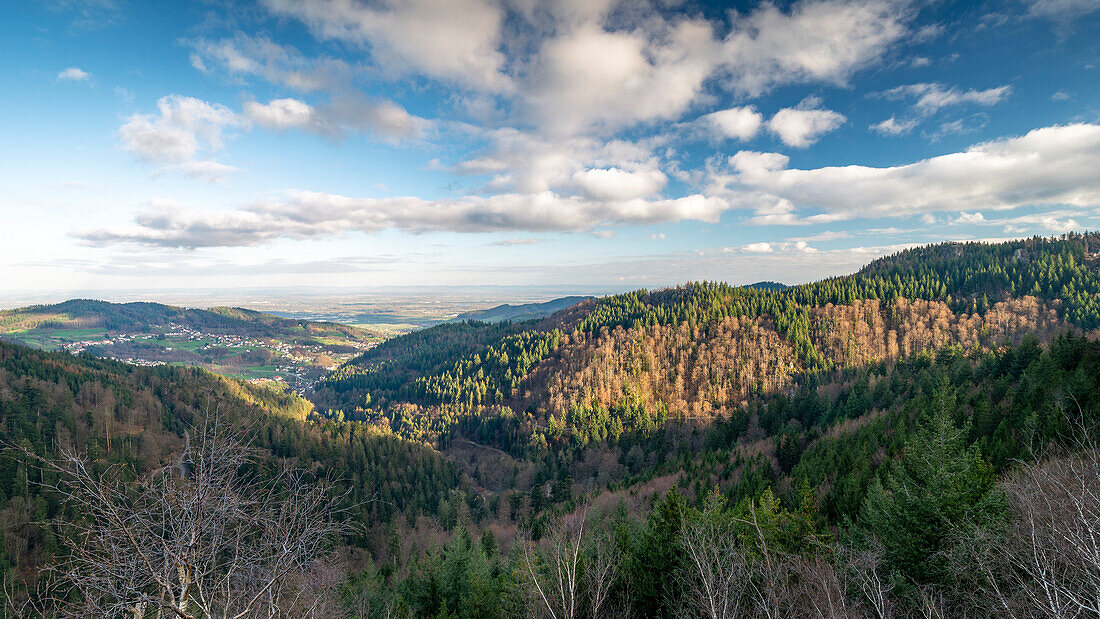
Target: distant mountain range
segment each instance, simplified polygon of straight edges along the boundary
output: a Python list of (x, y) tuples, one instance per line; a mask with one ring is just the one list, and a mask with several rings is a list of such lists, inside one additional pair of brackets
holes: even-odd
[(96, 328), (116, 332), (142, 332), (164, 328), (171, 324), (196, 329), (254, 337), (309, 333), (323, 333), (334, 332), (357, 338), (371, 338), (374, 333), (359, 328), (332, 322), (319, 322), (282, 318), (261, 312), (241, 308), (215, 307), (208, 309), (185, 308), (149, 302), (115, 303), (100, 300), (75, 299), (56, 304), (33, 306), (10, 310), (0, 310), (0, 334), (36, 329), (81, 329)]
[(449, 322), (477, 321), (486, 322), (496, 322), (507, 321), (520, 322), (545, 318), (561, 310), (576, 304), (594, 298), (585, 296), (568, 296), (544, 302), (514, 305), (504, 304), (488, 309), (467, 312), (460, 314)]

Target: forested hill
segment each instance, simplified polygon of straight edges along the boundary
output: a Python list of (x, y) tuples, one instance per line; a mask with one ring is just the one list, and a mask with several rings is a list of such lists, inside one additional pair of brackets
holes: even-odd
[[(44, 457), (56, 457), (61, 447), (85, 455), (99, 467), (119, 465), (131, 479), (163, 465), (167, 455), (183, 446), (185, 434), (213, 416), (235, 427), (245, 427), (262, 456), (259, 476), (273, 473), (277, 461), (288, 460), (320, 477), (334, 479), (347, 494), (348, 516), (366, 525), (349, 543), (358, 547), (383, 538), (378, 531), (401, 516), (407, 523), (437, 516), (442, 505), (454, 516), (452, 505), (474, 503), (474, 496), (453, 466), (430, 449), (361, 424), (335, 423), (313, 415), (313, 405), (291, 393), (251, 385), (199, 369), (170, 366), (140, 367), (84, 355), (46, 352), (0, 341), (0, 437), (6, 445), (20, 445)], [(41, 485), (50, 478), (6, 449), (0, 455), (0, 573), (33, 584), (37, 571), (59, 547), (45, 523), (61, 513), (60, 498)]]
[[(379, 421), (423, 437), (453, 434), (469, 417), (505, 419), (512, 435), (527, 437), (558, 431), (595, 415), (627, 430), (670, 418), (726, 415), (755, 398), (788, 390), (806, 380), (824, 380), (841, 370), (894, 360), (949, 344), (988, 350), (1035, 333), (1042, 342), (1067, 329), (1090, 332), (1100, 327), (1100, 273), (1096, 267), (1100, 238), (1095, 233), (997, 243), (947, 243), (910, 250), (875, 261), (855, 274), (787, 288), (734, 286), (703, 282), (655, 291), (640, 290), (580, 304), (544, 321), (492, 325), (474, 322), (438, 327), (394, 339), (334, 371), (319, 387), (314, 401), (323, 409), (340, 409), (343, 415)], [(516, 440), (480, 430), (484, 437), (500, 445)]]
[(148, 302), (118, 303), (86, 299), (74, 299), (51, 305), (40, 305), (10, 310), (0, 310), (0, 333), (5, 333), (45, 328), (64, 329), (100, 328), (108, 331), (145, 333), (155, 328), (164, 328), (173, 325), (205, 331), (237, 335), (247, 337), (277, 337), (289, 334), (308, 335), (336, 334), (348, 338), (367, 340), (378, 337), (369, 331), (343, 324), (327, 322), (314, 322), (282, 318), (256, 311), (239, 308), (215, 307), (208, 309), (185, 308)]

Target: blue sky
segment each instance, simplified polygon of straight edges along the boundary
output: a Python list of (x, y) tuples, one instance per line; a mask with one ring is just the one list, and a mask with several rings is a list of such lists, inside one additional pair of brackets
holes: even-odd
[(262, 0), (257, 3), (70, 0), (6, 4), (0, 11), (0, 120), (4, 143), (0, 173), (0, 283), (5, 291), (189, 289), (249, 287), (507, 284), (654, 287), (701, 279), (743, 283), (766, 279), (795, 283), (846, 272), (901, 247), (945, 240), (1014, 238), (1100, 228), (1100, 3), (1096, 0), (1010, 0), (972, 4), (899, 0), (805, 0), (795, 3), (718, 5), (676, 0)]

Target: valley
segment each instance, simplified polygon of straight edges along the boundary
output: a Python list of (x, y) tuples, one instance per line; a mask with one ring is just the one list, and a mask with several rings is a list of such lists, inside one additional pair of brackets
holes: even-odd
[(352, 326), (281, 318), (253, 311), (225, 308), (198, 310), (149, 303), (117, 304), (98, 301), (73, 300), (59, 304), (0, 311), (0, 338), (46, 350), (61, 350), (74, 354), (84, 353), (141, 366), (174, 365), (202, 367), (217, 373), (256, 382), (278, 384), (301, 393), (309, 392), (325, 372), (383, 340), (380, 334)]
[[(261, 462), (290, 461), (337, 482), (359, 531), (341, 540), (350, 580), (340, 598), (369, 615), (396, 606), (417, 617), (458, 606), (471, 616), (508, 614), (525, 604), (533, 581), (522, 549), (552, 552), (582, 517), (588, 565), (615, 549), (614, 601), (646, 616), (663, 615), (691, 596), (678, 555), (705, 522), (723, 522), (750, 558), (756, 535), (793, 570), (854, 570), (866, 550), (853, 536), (871, 536), (882, 547), (872, 566), (919, 586), (946, 587), (968, 557), (932, 561), (898, 537), (887, 484), (937, 484), (941, 469), (900, 473), (931, 453), (978, 493), (955, 499), (972, 508), (1013, 490), (1008, 481), (1047, 454), (1088, 442), (1100, 420), (1100, 284), (1095, 235), (1068, 235), (995, 244), (940, 244), (913, 249), (872, 262), (855, 274), (800, 286), (733, 286), (709, 281), (561, 303), (562, 309), (525, 320), (452, 321), (386, 339), (352, 326), (287, 319), (241, 310), (78, 302), (4, 312), (5, 337), (33, 345), (0, 344), (0, 422), (8, 435), (51, 453), (50, 445), (77, 444), (99, 462), (150, 470), (200, 420), (209, 418), (213, 400), (229, 422), (250, 427)], [(1, 509), (7, 566), (26, 580), (54, 551), (20, 496), (51, 504), (50, 492), (25, 485), (36, 474), (8, 456), (0, 460)], [(966, 526), (1016, 522), (1008, 506), (968, 512), (995, 519)], [(922, 531), (928, 545), (945, 543), (936, 527)], [(896, 603), (913, 609), (920, 602), (897, 592)], [(527, 311), (506, 307), (494, 310), (522, 318)], [(943, 495), (921, 498), (942, 509)], [(766, 520), (746, 530), (746, 517)]]

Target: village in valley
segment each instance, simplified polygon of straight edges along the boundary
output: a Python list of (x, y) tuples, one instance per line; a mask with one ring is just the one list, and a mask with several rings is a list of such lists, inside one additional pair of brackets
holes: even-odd
[(162, 327), (151, 327), (141, 332), (116, 332), (97, 329), (63, 329), (41, 330), (6, 334), (10, 340), (35, 340), (40, 347), (65, 351), (75, 354), (85, 353), (138, 366), (179, 365), (197, 366), (259, 385), (283, 386), (300, 394), (311, 393), (316, 382), (327, 372), (373, 346), (377, 342), (356, 340), (351, 338), (335, 341), (329, 338), (312, 341), (287, 341), (271, 337), (255, 337), (205, 330), (172, 322)]

